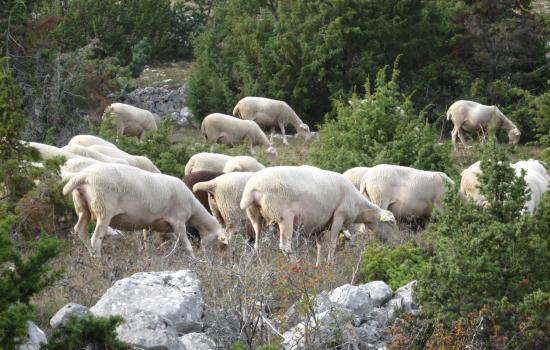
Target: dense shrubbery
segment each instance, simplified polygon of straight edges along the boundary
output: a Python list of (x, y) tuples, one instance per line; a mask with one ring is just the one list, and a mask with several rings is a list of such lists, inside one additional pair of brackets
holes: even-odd
[(50, 338), (48, 345), (45, 346), (45, 350), (75, 350), (85, 348), (117, 350), (123, 350), (132, 349), (129, 345), (117, 339), (116, 331), (116, 327), (125, 321), (119, 316), (112, 316), (108, 318), (88, 316), (86, 317), (73, 317), (68, 320), (66, 325), (59, 327)]
[[(330, 100), (354, 93), (362, 94), (364, 76), (374, 76), (376, 71), (402, 53), (402, 85), (420, 109), (430, 103), (438, 104), (437, 110), (441, 112), (456, 99), (470, 97), (470, 87), (483, 81), (479, 96), (489, 96), (491, 83), (498, 80), (510, 87), (518, 87), (539, 95), (550, 75), (545, 56), (545, 34), (548, 24), (530, 11), (530, 1), (502, 1), (496, 6), (492, 0), (458, 2), (450, 0), (435, 1), (413, 0), (370, 1), (362, 0), (290, 2), (269, 2), (254, 0), (232, 0), (215, 4), (213, 15), (204, 32), (196, 41), (195, 54), (197, 61), (190, 78), (189, 103), (196, 115), (202, 117), (213, 111), (228, 113), (239, 98), (248, 95), (259, 95), (286, 100), (306, 122), (319, 122), (331, 108)], [(488, 103), (503, 102), (496, 98), (489, 98)]]
[(316, 166), (341, 172), (355, 166), (371, 166), (383, 163), (397, 164), (427, 170), (445, 171), (449, 174), (453, 173), (450, 157), (450, 146), (446, 144), (438, 144), (436, 131), (426, 122), (423, 114), (415, 115), (411, 100), (401, 95), (397, 82), (399, 71), (395, 66), (389, 82), (387, 68), (380, 70), (376, 77), (375, 87), (372, 92), (368, 82), (365, 87), (366, 92), (363, 98), (354, 95), (348, 102), (337, 102), (337, 115), (335, 119), (330, 119), (320, 126), (320, 145), (311, 155)]
[(466, 328), (470, 336), (468, 341), (481, 343), (490, 348), (519, 347), (542, 349), (548, 344), (548, 319), (550, 303), (550, 269), (546, 263), (550, 257), (550, 240), (547, 233), (550, 229), (550, 199), (548, 195), (534, 215), (521, 215), (526, 196), (524, 179), (516, 177), (503, 151), (497, 148), (493, 138), (486, 143), (481, 165), (483, 172), (480, 189), (489, 204), (484, 207), (479, 207), (470, 202), (466, 203), (455, 190), (449, 191), (444, 200), (444, 209), (422, 235), (418, 248), (403, 246), (395, 248), (369, 248), (366, 253), (371, 261), (364, 262), (363, 275), (377, 277), (381, 266), (385, 268), (384, 274), (391, 279), (402, 276), (418, 278), (416, 293), (423, 308), (423, 318), (410, 321), (406, 327), (409, 338), (398, 337), (399, 344), (407, 343), (414, 348), (422, 348), (462, 343)]

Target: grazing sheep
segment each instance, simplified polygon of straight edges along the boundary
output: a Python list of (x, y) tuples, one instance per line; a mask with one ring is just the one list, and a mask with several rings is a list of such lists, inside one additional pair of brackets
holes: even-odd
[(91, 158), (81, 157), (76, 157), (67, 160), (61, 167), (60, 165), (60, 170), (61, 178), (65, 181), (72, 177), (78, 173), (82, 170), (92, 165), (97, 164), (102, 162)]
[(188, 174), (183, 177), (182, 180), (188, 188), (192, 191), (197, 199), (205, 208), (211, 215), (212, 213), (209, 203), (208, 197), (208, 193), (205, 191), (193, 191), (193, 186), (197, 183), (209, 181), (214, 179), (224, 174), (223, 172), (209, 171), (197, 171)]
[(114, 149), (110, 147), (98, 145), (93, 145), (88, 148), (92, 150), (101, 153), (110, 157), (122, 159), (128, 162), (128, 164), (141, 169), (152, 172), (156, 173), (160, 173), (160, 171), (147, 157), (143, 156), (138, 156), (132, 155), (123, 151), (118, 148)]
[(146, 110), (126, 104), (120, 103), (113, 103), (105, 109), (103, 116), (104, 119), (107, 115), (112, 115), (116, 122), (117, 126), (117, 135), (119, 136), (124, 135), (137, 137), (140, 142), (144, 139), (145, 132), (158, 130), (154, 115), (150, 112)]
[(111, 157), (103, 154), (87, 147), (82, 146), (73, 144), (74, 145), (68, 145), (61, 148), (61, 149), (73, 154), (83, 157), (94, 159), (101, 162), (110, 163), (129, 164), (126, 160), (118, 158)]
[(235, 156), (228, 161), (223, 169), (223, 173), (234, 172), (255, 172), (266, 168), (254, 158), (249, 156)]
[(273, 156), (277, 155), (276, 149), (272, 147), (270, 142), (259, 126), (255, 122), (248, 120), (243, 120), (227, 115), (219, 113), (214, 113), (205, 117), (201, 125), (201, 132), (206, 141), (210, 143), (219, 143), (227, 145), (234, 145), (243, 143), (247, 143), (251, 146), (258, 145), (266, 147), (266, 152)]
[(341, 174), (309, 166), (280, 166), (267, 168), (253, 174), (246, 184), (239, 207), (246, 211), (256, 233), (255, 248), (257, 248), (260, 233), (266, 224), (277, 223), (280, 231), (280, 248), (287, 256), (292, 254), (291, 240), (295, 226), (301, 226), (306, 234), (316, 234), (317, 252), (317, 264), (320, 264), (321, 242), (321, 233), (330, 227), (330, 235), (328, 257), (329, 264), (333, 261), (338, 235), (341, 229), (355, 223), (363, 223), (379, 232), (384, 228), (381, 222), (390, 223), (394, 229), (395, 219), (393, 214), (372, 204), (354, 188), (350, 181)]
[(111, 143), (99, 137), (92, 135), (75, 135), (68, 143), (68, 145), (78, 145), (86, 147), (97, 145), (106, 146), (114, 148), (118, 148), (118, 147)]
[(62, 149), (55, 146), (34, 142), (21, 142), (26, 145), (33, 148), (38, 151), (42, 159), (45, 160), (61, 156), (67, 160), (72, 158), (79, 157), (79, 156)]
[(364, 195), (373, 203), (384, 209), (391, 211), (395, 217), (408, 220), (416, 218), (426, 218), (431, 215), (433, 207), (439, 207), (447, 184), (455, 184), (445, 173), (420, 170), (408, 167), (393, 165), (381, 164), (371, 168), (366, 172), (361, 181), (360, 193)]
[(509, 143), (514, 145), (518, 143), (520, 138), (521, 133), (515, 124), (511, 121), (495, 106), (491, 106), (483, 105), (472, 101), (460, 100), (453, 103), (449, 108), (447, 112), (447, 120), (451, 120), (454, 126), (452, 133), (452, 141), (456, 150), (456, 140), (458, 136), (464, 147), (468, 147), (464, 141), (463, 131), (474, 132), (486, 129), (491, 123), (495, 123), (495, 127), (505, 129), (508, 133)]
[(355, 187), (359, 190), (362, 177), (363, 177), (366, 172), (366, 171), (370, 169), (369, 167), (355, 167), (350, 169), (349, 169), (342, 174), (344, 176), (350, 180)]
[(309, 126), (303, 122), (289, 105), (285, 101), (271, 99), (263, 97), (245, 97), (238, 102), (234, 108), (233, 115), (238, 116), (243, 119), (255, 121), (259, 125), (266, 128), (271, 127), (271, 141), (273, 137), (275, 127), (279, 127), (283, 136), (283, 143), (289, 145), (285, 133), (285, 126), (289, 124), (293, 125), (298, 133), (308, 139), (311, 137)]
[[(538, 160), (530, 159), (526, 161), (519, 161), (510, 165), (514, 170), (517, 177), (521, 176), (522, 170), (525, 171), (524, 179), (530, 192), (530, 197), (526, 202), (524, 206), (524, 211), (530, 213), (534, 212), (542, 200), (544, 193), (548, 190), (550, 179), (543, 165)], [(467, 198), (472, 200), (479, 205), (485, 204), (485, 197), (480, 193), (478, 176), (482, 173), (480, 166), (480, 161), (473, 164), (461, 173), (461, 180), (460, 193)]]
[[(186, 223), (198, 228), (202, 238), (201, 243), (204, 250), (221, 250), (227, 243), (224, 230), (199, 202), (181, 180), (167, 175), (148, 172), (128, 165), (105, 163), (100, 163), (88, 167), (69, 180), (62, 190), (64, 195), (72, 193), (79, 220), (74, 228), (92, 256), (101, 257), (101, 244), (109, 226), (116, 229), (131, 230), (151, 228), (156, 231), (177, 234), (183, 241), (187, 252), (194, 257), (192, 246), (186, 236)], [(88, 241), (86, 227), (91, 218), (96, 218), (96, 224), (92, 238)]]
[(201, 152), (190, 157), (185, 167), (184, 175), (187, 175), (193, 172), (202, 171), (222, 172), (226, 164), (232, 157), (227, 155), (215, 153)]
[(209, 200), (212, 213), (225, 228), (228, 234), (229, 243), (231, 244), (233, 235), (240, 232), (252, 239), (254, 236), (253, 228), (248, 220), (246, 212), (240, 208), (240, 202), (244, 188), (248, 180), (252, 177), (253, 173), (249, 172), (232, 172), (220, 176), (210, 181), (197, 183), (192, 187), (195, 193), (203, 191), (209, 193)]

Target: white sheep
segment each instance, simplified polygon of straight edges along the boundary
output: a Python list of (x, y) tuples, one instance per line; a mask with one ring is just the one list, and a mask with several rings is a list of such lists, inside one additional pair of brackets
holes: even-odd
[[(524, 205), (524, 210), (529, 213), (533, 213), (541, 202), (544, 194), (549, 189), (550, 178), (541, 162), (533, 159), (525, 161), (519, 161), (509, 165), (514, 169), (516, 177), (520, 177), (523, 169), (525, 173), (524, 179), (531, 195)], [(486, 201), (483, 195), (480, 193), (478, 176), (482, 173), (480, 165), (480, 161), (473, 164), (461, 173), (461, 180), (460, 193), (466, 197), (472, 200), (479, 205), (483, 205)]]
[(395, 219), (392, 213), (382, 209), (371, 203), (354, 188), (351, 182), (341, 174), (309, 166), (278, 166), (264, 169), (253, 174), (246, 184), (240, 204), (240, 208), (246, 211), (256, 233), (255, 248), (258, 249), (259, 235), (266, 224), (277, 223), (280, 231), (280, 248), (287, 256), (292, 254), (291, 241), (295, 225), (301, 227), (306, 235), (316, 233), (317, 253), (317, 264), (320, 264), (321, 242), (321, 233), (330, 227), (330, 235), (328, 257), (329, 264), (333, 261), (338, 235), (341, 229), (355, 223), (363, 223), (380, 233), (383, 227), (382, 222), (391, 224), (393, 230)]
[(37, 150), (43, 160), (51, 159), (52, 158), (62, 156), (67, 160), (72, 158), (79, 157), (79, 156), (69, 152), (63, 149), (51, 145), (35, 142), (21, 142), (25, 145)]
[(147, 110), (126, 104), (120, 103), (113, 103), (104, 110), (103, 118), (109, 115), (112, 115), (117, 125), (117, 135), (120, 136), (124, 135), (137, 137), (140, 142), (144, 139), (145, 132), (158, 130), (154, 115)]
[(94, 159), (101, 162), (110, 163), (129, 164), (126, 160), (118, 158), (111, 157), (107, 155), (101, 153), (90, 148), (79, 145), (74, 144), (72, 145), (68, 145), (61, 148), (61, 149), (73, 154), (83, 157)]
[(442, 197), (448, 184), (455, 184), (445, 173), (420, 170), (408, 167), (394, 165), (382, 164), (370, 168), (365, 174), (361, 181), (360, 192), (364, 195), (373, 203), (384, 209), (391, 211), (395, 217), (408, 220), (416, 218), (426, 218), (430, 216), (434, 207), (440, 207)]
[(102, 162), (91, 158), (83, 157), (76, 157), (68, 160), (62, 165), (60, 167), (60, 174), (63, 181), (65, 181), (69, 179), (75, 175), (82, 170), (92, 165), (97, 164)]
[(225, 173), (232, 172), (255, 172), (266, 168), (254, 158), (249, 156), (236, 156), (227, 161), (222, 171)]
[(243, 120), (227, 115), (219, 113), (212, 113), (204, 118), (201, 125), (201, 132), (207, 143), (219, 143), (227, 145), (234, 145), (246, 143), (251, 146), (258, 145), (266, 147), (266, 152), (272, 156), (276, 156), (277, 152), (259, 126), (255, 122), (248, 120)]
[(111, 147), (114, 148), (118, 148), (118, 147), (111, 143), (99, 137), (92, 135), (88, 135), (82, 134), (84, 135), (77, 135), (72, 138), (71, 139), (68, 143), (68, 145), (78, 145), (82, 146), (87, 147), (94, 145), (98, 145)]
[(275, 127), (279, 127), (283, 136), (283, 143), (289, 145), (285, 133), (285, 125), (292, 124), (298, 133), (308, 139), (311, 137), (309, 126), (302, 121), (291, 107), (285, 101), (271, 99), (263, 97), (254, 97), (250, 96), (242, 99), (236, 104), (233, 111), (233, 115), (245, 119), (254, 121), (259, 125), (265, 128), (271, 128), (271, 139), (272, 141)]
[(225, 228), (228, 234), (229, 243), (232, 243), (232, 238), (236, 233), (241, 232), (246, 236), (250, 238), (254, 238), (254, 232), (252, 226), (248, 220), (246, 212), (240, 208), (240, 202), (244, 188), (247, 182), (253, 174), (252, 172), (232, 172), (217, 177), (209, 181), (196, 183), (193, 187), (193, 192), (204, 191), (209, 193), (209, 203), (212, 213)]
[(184, 175), (187, 175), (193, 172), (201, 171), (222, 172), (226, 164), (232, 157), (227, 155), (215, 153), (204, 152), (200, 152), (190, 157), (185, 167)]
[[(62, 190), (64, 195), (71, 193), (79, 219), (74, 229), (92, 256), (100, 257), (102, 241), (109, 226), (115, 229), (130, 230), (151, 228), (156, 231), (177, 234), (179, 239), (183, 240), (186, 251), (194, 257), (192, 246), (187, 237), (186, 228), (187, 223), (197, 228), (201, 236), (201, 243), (204, 250), (221, 249), (227, 244), (224, 228), (204, 208), (180, 179), (162, 174), (156, 174), (127, 165), (107, 163), (101, 163), (87, 167), (69, 180)], [(88, 241), (87, 225), (91, 218), (96, 218), (96, 224), (92, 238)]]
[(370, 169), (369, 167), (355, 167), (349, 169), (342, 174), (344, 176), (350, 180), (355, 187), (359, 190), (362, 177), (363, 177), (366, 172), (366, 171)]
[(463, 136), (463, 131), (474, 132), (486, 130), (493, 122), (495, 127), (504, 129), (508, 132), (509, 143), (514, 145), (518, 143), (521, 135), (520, 131), (514, 123), (510, 120), (495, 106), (489, 106), (470, 101), (460, 100), (453, 103), (449, 108), (447, 112), (447, 120), (451, 120), (454, 126), (451, 134), (453, 144), (456, 150), (456, 140), (458, 136), (464, 147), (468, 147)]
[(107, 146), (97, 145), (93, 145), (88, 148), (108, 156), (114, 158), (122, 159), (128, 162), (128, 164), (141, 169), (152, 172), (156, 173), (160, 173), (160, 171), (147, 157), (143, 156), (138, 156), (132, 155), (121, 150), (117, 148), (115, 149)]

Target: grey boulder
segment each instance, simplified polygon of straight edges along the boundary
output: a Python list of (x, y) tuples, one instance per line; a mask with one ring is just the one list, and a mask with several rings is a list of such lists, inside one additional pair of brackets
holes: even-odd
[(27, 340), (24, 344), (19, 346), (19, 350), (39, 350), (41, 346), (48, 343), (47, 338), (44, 332), (35, 324), (31, 321), (27, 321)]
[(190, 333), (180, 337), (180, 341), (183, 345), (185, 350), (212, 350), (216, 349), (216, 345), (214, 341), (205, 334), (203, 333)]
[(86, 307), (82, 305), (74, 303), (68, 303), (59, 310), (50, 320), (50, 326), (54, 329), (62, 325), (65, 325), (68, 320), (72, 316), (81, 317), (91, 315), (90, 310)]

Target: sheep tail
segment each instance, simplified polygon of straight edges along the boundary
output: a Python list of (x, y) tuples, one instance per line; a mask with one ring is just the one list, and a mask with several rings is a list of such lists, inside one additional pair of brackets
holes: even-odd
[(452, 114), (450, 108), (447, 112), (446, 117), (447, 120), (451, 120)]
[(204, 120), (201, 124), (201, 133), (205, 141), (208, 141), (206, 132), (205, 127), (206, 129), (205, 125)]
[(440, 175), (443, 179), (444, 180), (449, 183), (449, 184), (454, 185), (454, 181), (444, 173), (443, 172), (439, 172)]
[(238, 104), (234, 107), (233, 112), (233, 116), (237, 116), (241, 118), (242, 118), (240, 113), (239, 106)]
[(87, 183), (87, 179), (86, 174), (85, 174), (80, 173), (75, 176), (72, 177), (63, 188), (63, 195), (67, 195), (72, 192), (75, 188), (79, 186)]
[(253, 191), (244, 191), (243, 194), (240, 204), (240, 206), (241, 210), (245, 210), (252, 205), (253, 202), (257, 199), (258, 195), (257, 191), (251, 190)]
[(193, 187), (193, 192), (202, 191), (208, 192), (209, 193), (213, 193), (216, 187), (216, 182), (214, 181), (205, 181), (207, 182), (202, 182), (196, 183)]

